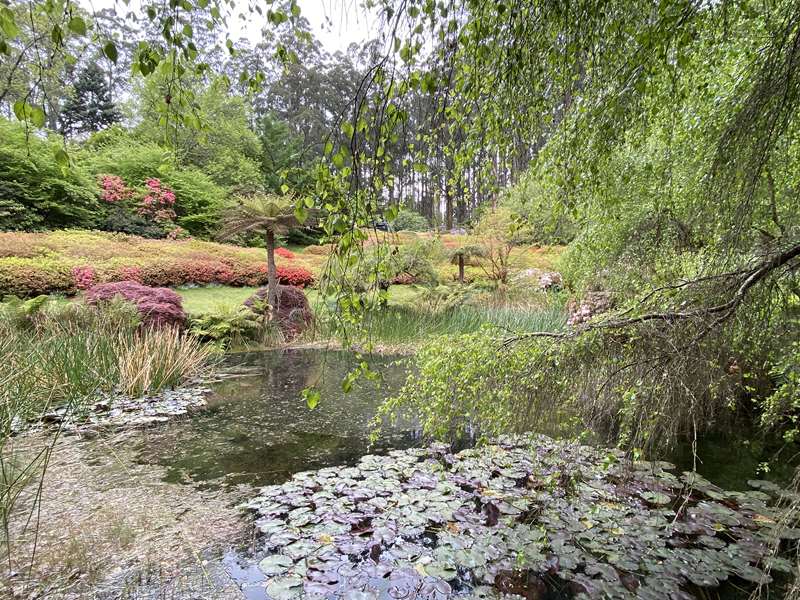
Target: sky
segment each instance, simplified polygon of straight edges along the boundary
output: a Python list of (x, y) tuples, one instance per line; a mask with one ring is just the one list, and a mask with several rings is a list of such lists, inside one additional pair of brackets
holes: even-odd
[[(298, 0), (302, 16), (308, 20), (314, 34), (320, 41), (328, 52), (344, 51), (353, 42), (359, 43), (374, 37), (377, 21), (374, 15), (362, 9), (360, 0)], [(245, 38), (255, 43), (261, 40), (261, 28), (266, 24), (266, 16), (259, 22), (257, 13), (248, 13), (246, 1), (237, 0), (238, 7), (228, 18), (228, 26), (233, 39)], [(107, 8), (116, 8), (117, 12), (123, 15), (131, 11), (138, 11), (142, 0), (133, 0), (127, 5), (120, 0), (77, 0), (80, 4), (90, 11), (95, 11)], [(247, 20), (241, 20), (238, 15), (241, 11), (247, 14)]]

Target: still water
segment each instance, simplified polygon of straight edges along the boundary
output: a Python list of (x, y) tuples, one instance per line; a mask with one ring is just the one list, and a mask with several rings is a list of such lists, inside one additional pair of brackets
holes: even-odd
[[(382, 377), (377, 381), (363, 381), (347, 394), (342, 393), (341, 382), (346, 373), (358, 363), (350, 352), (294, 349), (290, 350), (236, 354), (226, 359), (225, 378), (213, 385), (208, 409), (145, 434), (139, 440), (140, 461), (166, 467), (168, 482), (214, 486), (244, 483), (259, 486), (286, 481), (293, 473), (334, 465), (354, 463), (362, 454), (408, 447), (420, 443), (413, 422), (403, 421), (385, 426), (375, 444), (370, 447), (371, 422), (381, 401), (398, 391), (405, 380), (407, 369), (397, 358), (371, 357), (370, 364)], [(315, 410), (310, 410), (300, 394), (308, 385), (318, 385), (323, 397)]]

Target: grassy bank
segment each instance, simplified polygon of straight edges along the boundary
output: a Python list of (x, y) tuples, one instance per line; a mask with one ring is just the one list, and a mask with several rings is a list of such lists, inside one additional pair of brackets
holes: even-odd
[(115, 391), (134, 396), (174, 387), (202, 370), (212, 351), (198, 341), (169, 328), (154, 330), (139, 328), (139, 317), (135, 307), (127, 303), (113, 302), (101, 308), (91, 307), (79, 302), (66, 303), (62, 301), (29, 301), (25, 303), (7, 303), (0, 306), (0, 404), (3, 408), (0, 425), (7, 432), (14, 418), (33, 418), (54, 406), (69, 406), (78, 411), (84, 403), (94, 400), (98, 393)]

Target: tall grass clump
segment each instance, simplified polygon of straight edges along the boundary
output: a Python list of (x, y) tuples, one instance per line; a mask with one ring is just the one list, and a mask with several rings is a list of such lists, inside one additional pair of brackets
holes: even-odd
[(176, 328), (147, 328), (132, 336), (121, 334), (118, 343), (118, 355), (119, 391), (128, 396), (137, 397), (152, 391), (175, 387), (191, 376), (200, 373), (208, 363), (213, 349), (202, 344), (197, 338), (185, 335)]
[(566, 322), (566, 315), (564, 309), (558, 306), (533, 307), (529, 306), (482, 306), (462, 305), (438, 311), (432, 311), (409, 307), (385, 307), (368, 315), (365, 321), (370, 337), (376, 340), (401, 343), (422, 340), (432, 336), (469, 334), (477, 331), (486, 326), (509, 332), (542, 331), (557, 331), (563, 328)]
[(56, 405), (78, 411), (100, 393), (120, 393), (137, 396), (173, 387), (198, 374), (209, 359), (210, 353), (196, 340), (173, 327), (156, 328), (142, 327), (140, 314), (134, 304), (117, 299), (93, 307), (77, 302), (67, 302), (39, 297), (24, 301), (13, 299), (0, 305), (0, 381), (4, 395), (13, 396), (8, 414), (19, 419), (30, 419)]

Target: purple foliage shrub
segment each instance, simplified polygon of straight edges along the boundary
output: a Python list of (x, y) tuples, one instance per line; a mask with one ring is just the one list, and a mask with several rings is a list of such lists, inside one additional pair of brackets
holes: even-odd
[(186, 321), (186, 315), (182, 308), (181, 297), (171, 289), (160, 287), (150, 287), (135, 281), (123, 281), (119, 282), (99, 284), (91, 288), (86, 295), (87, 302), (93, 305), (119, 297), (136, 304), (144, 324), (158, 327), (167, 326), (184, 326)]
[[(313, 315), (309, 302), (301, 288), (291, 285), (278, 285), (278, 296), (277, 325), (286, 336), (290, 338), (296, 336), (312, 323)], [(245, 301), (245, 305), (257, 312), (266, 305), (268, 298), (268, 287), (262, 287), (255, 294)]]

